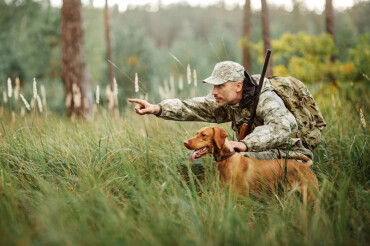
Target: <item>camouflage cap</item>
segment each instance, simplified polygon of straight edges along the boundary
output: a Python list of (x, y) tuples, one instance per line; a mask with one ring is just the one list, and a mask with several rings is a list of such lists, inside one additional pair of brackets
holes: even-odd
[(203, 80), (203, 83), (208, 83), (214, 85), (219, 85), (224, 83), (228, 81), (239, 82), (244, 80), (244, 67), (241, 65), (235, 62), (231, 61), (224, 61), (216, 64), (211, 76)]

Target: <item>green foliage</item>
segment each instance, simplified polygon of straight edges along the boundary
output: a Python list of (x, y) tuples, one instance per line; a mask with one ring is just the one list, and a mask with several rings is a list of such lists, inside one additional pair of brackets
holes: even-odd
[(338, 56), (342, 61), (349, 60), (348, 54), (349, 56), (348, 47), (354, 47), (359, 39), (359, 34), (354, 22), (351, 17), (348, 14), (344, 13), (340, 13), (335, 20), (335, 43), (337, 47), (338, 52)]
[(123, 90), (119, 93), (125, 98), (134, 95), (134, 83), (135, 73), (138, 73), (139, 78), (139, 82), (142, 86), (141, 93), (145, 94), (155, 88), (155, 85), (151, 84), (151, 80), (150, 76), (153, 74), (153, 69), (156, 65), (156, 57), (152, 42), (144, 33), (141, 29), (131, 24), (127, 24), (125, 28), (122, 28), (118, 23), (111, 28), (115, 34), (115, 40), (113, 44), (114, 50), (114, 62), (119, 69), (115, 69), (117, 81), (119, 85), (123, 85)]
[(369, 69), (370, 59), (370, 36), (369, 34), (365, 34), (360, 37), (360, 38), (355, 47), (351, 50), (350, 51), (350, 59), (355, 65), (356, 72), (352, 79), (356, 80), (354, 81), (367, 79), (367, 83), (369, 81), (370, 73)]
[[(125, 103), (127, 97), (144, 97), (146, 92), (135, 93), (133, 82), (137, 71), (142, 87), (146, 87), (150, 100), (159, 101), (159, 87), (164, 85), (164, 80), (169, 81), (172, 74), (177, 82), (181, 75), (185, 81), (187, 64), (197, 71), (198, 83), (211, 73), (215, 63), (222, 60), (234, 60), (241, 63), (241, 36), (243, 11), (237, 6), (227, 9), (221, 2), (207, 8), (193, 7), (182, 4), (174, 5), (154, 11), (147, 6), (119, 12), (117, 7), (111, 8), (111, 25), (114, 62), (118, 67), (114, 69), (122, 96), (120, 105)], [(349, 9), (336, 12), (336, 48), (328, 38), (320, 34), (325, 32), (323, 14), (308, 10), (301, 1), (294, 1), (294, 9), (290, 12), (280, 7), (270, 4), (270, 26), (274, 52), (273, 58), (278, 75), (292, 75), (306, 82), (326, 81), (333, 78), (346, 81), (363, 80), (367, 62), (366, 57), (361, 51), (361, 45), (368, 48), (368, 42), (359, 39), (360, 35), (369, 32), (368, 17), (369, 2), (361, 2)], [(60, 9), (51, 7), (49, 1), (16, 0), (8, 1), (0, 0), (0, 79), (5, 82), (8, 76), (13, 80), (19, 75), (23, 84), (32, 82), (33, 77), (47, 81), (60, 81), (61, 66), (60, 47)], [(89, 5), (83, 9), (85, 32), (85, 49), (87, 63), (93, 89), (97, 84), (103, 89), (108, 83), (108, 66), (104, 28), (103, 9), (94, 8)], [(259, 11), (252, 11), (252, 35), (251, 39), (252, 53), (252, 74), (260, 73), (263, 55), (261, 40), (261, 27)], [(177, 92), (183, 98), (189, 95), (202, 95), (209, 92), (210, 88), (199, 83), (196, 89), (188, 87), (181, 91), (177, 88)], [(327, 60), (332, 54), (337, 56), (340, 61), (332, 64)], [(64, 101), (59, 101), (58, 109), (63, 108)], [(304, 30), (310, 37), (298, 32)], [(173, 54), (180, 62), (174, 59)], [(360, 61), (354, 64), (353, 60)]]
[(355, 72), (355, 68), (353, 62), (341, 63), (338, 59), (331, 63), (331, 57), (337, 55), (337, 50), (331, 37), (326, 34), (322, 34), (319, 36), (310, 36), (302, 32), (296, 35), (284, 34), (280, 40), (274, 40), (272, 45), (274, 52), (275, 66), (274, 74), (282, 76), (292, 76), (309, 83), (317, 83), (322, 81), (339, 80), (344, 81), (352, 79)]
[(14, 78), (19, 76), (21, 81), (30, 80), (34, 77), (46, 77), (51, 78), (60, 77), (60, 65), (59, 42), (60, 30), (59, 32), (60, 10), (49, 7), (42, 7), (41, 3), (36, 2), (29, 0), (14, 0), (7, 4), (5, 1), (0, 1), (0, 21), (1, 25), (0, 32), (0, 77), (3, 82), (8, 77)]
[[(188, 64), (190, 64), (192, 72), (196, 68), (198, 85), (197, 91), (198, 91), (197, 95), (203, 95), (210, 92), (210, 87), (206, 85), (202, 85), (200, 82), (211, 74), (215, 63), (222, 61), (229, 60), (239, 61), (238, 50), (236, 45), (237, 41), (232, 35), (220, 25), (216, 25), (209, 31), (210, 33), (206, 40), (195, 38), (189, 26), (185, 23), (183, 30), (180, 34), (179, 38), (171, 47), (170, 51), (180, 62), (180, 63), (173, 59), (169, 61), (171, 64), (171, 74), (183, 77), (186, 84), (187, 71), (186, 70)], [(182, 94), (188, 95), (192, 87), (186, 87)]]
[(103, 11), (100, 9), (96, 9), (89, 7), (83, 8), (84, 30), (84, 47), (86, 56), (86, 60), (89, 74), (90, 74), (91, 82), (93, 85), (98, 84), (105, 85), (109, 84), (108, 74), (107, 51), (107, 46), (105, 38), (104, 27)]

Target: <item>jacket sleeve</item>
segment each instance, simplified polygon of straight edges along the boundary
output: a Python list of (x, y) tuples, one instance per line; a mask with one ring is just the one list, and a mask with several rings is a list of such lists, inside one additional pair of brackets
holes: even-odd
[(293, 115), (285, 106), (281, 98), (273, 91), (266, 91), (260, 95), (260, 97), (256, 113), (256, 117), (263, 122), (263, 125), (256, 127), (251, 134), (245, 137), (242, 141), (248, 147), (248, 151), (259, 152), (277, 148), (288, 144), (289, 140), (290, 134), (298, 131), (297, 123)]
[(158, 117), (169, 120), (184, 121), (200, 121), (214, 123), (221, 123), (225, 122), (230, 121), (230, 117), (228, 117), (228, 113), (224, 107), (218, 105), (211, 94), (210, 94), (205, 97), (198, 97), (190, 99), (185, 100), (175, 99), (167, 99), (158, 104), (161, 106), (161, 112)]

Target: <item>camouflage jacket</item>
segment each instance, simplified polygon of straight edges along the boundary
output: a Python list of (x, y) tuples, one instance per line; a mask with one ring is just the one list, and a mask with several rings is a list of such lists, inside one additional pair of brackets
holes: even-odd
[[(273, 149), (297, 151), (303, 153), (310, 153), (312, 158), (312, 153), (304, 147), (300, 139), (294, 136), (298, 129), (296, 120), (292, 113), (286, 108), (281, 98), (275, 92), (269, 80), (265, 79), (257, 108), (256, 115), (252, 127), (253, 132), (241, 140), (247, 147), (248, 151), (257, 152), (267, 151)], [(232, 122), (232, 127), (238, 138), (242, 126), (246, 119), (250, 119), (250, 114), (251, 108), (240, 108), (239, 105), (229, 105), (219, 106), (212, 95), (210, 94), (204, 97), (198, 97), (186, 100), (172, 99), (163, 100), (160, 104), (162, 110), (158, 117), (169, 120), (186, 121), (200, 121), (214, 123)], [(258, 82), (260, 77), (258, 74), (251, 76)]]

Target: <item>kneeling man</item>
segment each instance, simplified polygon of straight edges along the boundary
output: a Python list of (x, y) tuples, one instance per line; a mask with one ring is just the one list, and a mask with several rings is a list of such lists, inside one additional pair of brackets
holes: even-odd
[[(238, 139), (243, 124), (250, 118), (254, 99), (256, 95), (260, 75), (249, 76), (242, 65), (231, 61), (225, 61), (216, 64), (212, 75), (203, 81), (213, 86), (212, 93), (204, 97), (198, 97), (186, 100), (172, 99), (168, 99), (163, 101), (158, 104), (151, 104), (144, 100), (136, 99), (129, 99), (129, 101), (137, 104), (135, 108), (136, 113), (141, 115), (148, 114), (153, 114), (163, 119), (181, 121), (201, 121), (213, 123), (217, 123), (232, 122), (232, 127), (235, 132)], [(282, 100), (275, 92), (269, 80), (265, 78), (258, 103), (256, 113), (252, 127), (252, 133), (239, 141), (230, 141), (233, 147), (247, 157), (258, 159), (277, 159), (284, 158), (288, 152), (290, 156), (305, 156), (313, 160), (313, 155), (311, 151), (304, 146), (300, 138), (294, 137), (298, 131), (298, 128), (296, 120), (292, 113), (286, 108)]]

